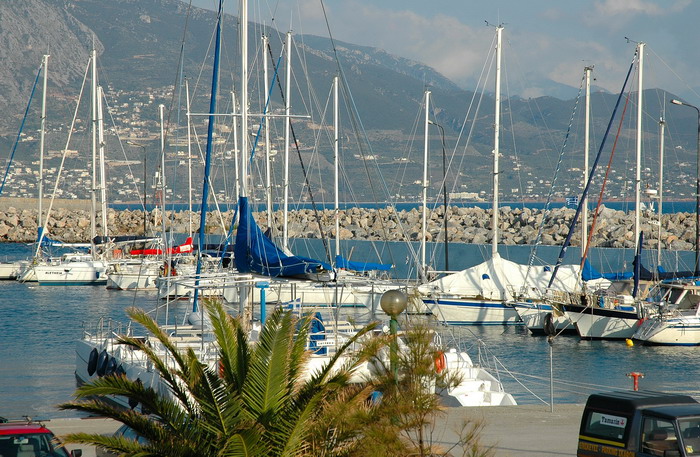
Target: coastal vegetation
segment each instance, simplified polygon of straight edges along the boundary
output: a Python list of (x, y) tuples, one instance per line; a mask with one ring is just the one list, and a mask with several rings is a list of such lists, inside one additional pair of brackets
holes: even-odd
[[(194, 349), (180, 350), (145, 311), (133, 308), (129, 312), (131, 318), (152, 333), (168, 350), (170, 363), (156, 354), (153, 349), (137, 338), (121, 336), (121, 343), (144, 352), (170, 392), (164, 393), (119, 374), (99, 378), (78, 388), (75, 401), (61, 405), (62, 409), (73, 410), (114, 419), (128, 426), (147, 441), (142, 443), (123, 438), (81, 433), (65, 436), (67, 442), (97, 445), (121, 455), (182, 456), (326, 456), (331, 457), (380, 456), (488, 456), (492, 451), (479, 443), (480, 422), (467, 422), (458, 432), (456, 442), (448, 446), (434, 443), (434, 420), (442, 412), (437, 396), (430, 391), (430, 386), (443, 385), (459, 381), (448, 373), (434, 370), (435, 348), (432, 344), (432, 330), (422, 324), (404, 325), (407, 348), (398, 359), (398, 378), (381, 360), (396, 336), (384, 334), (367, 339), (377, 324), (368, 324), (342, 346), (326, 366), (309, 375), (304, 373), (304, 363), (308, 356), (306, 345), (312, 318), (278, 310), (267, 319), (257, 342), (250, 341), (245, 323), (228, 315), (220, 303), (212, 301), (205, 304), (219, 349), (218, 368), (200, 364)], [(373, 363), (379, 375), (362, 383), (350, 383), (352, 371), (363, 362)], [(115, 395), (128, 397), (134, 407), (128, 411), (114, 406), (107, 400)], [(368, 340), (358, 352), (349, 352), (348, 347), (361, 340)]]

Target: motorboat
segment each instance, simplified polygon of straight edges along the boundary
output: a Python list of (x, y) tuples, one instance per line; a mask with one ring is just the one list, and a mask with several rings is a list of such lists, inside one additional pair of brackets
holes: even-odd
[[(83, 337), (76, 343), (76, 381), (80, 385), (102, 377), (119, 373), (136, 380), (166, 396), (170, 394), (146, 355), (141, 351), (119, 343), (119, 334), (134, 336), (132, 325), (120, 325), (111, 321), (100, 320), (97, 324), (84, 328)], [(446, 406), (487, 406), (516, 405), (514, 397), (505, 391), (501, 382), (487, 370), (474, 363), (467, 353), (451, 347), (439, 352), (435, 370), (445, 370), (461, 381), (457, 384), (448, 388), (429, 386)], [(314, 317), (307, 344), (308, 357), (301, 378), (309, 377), (320, 368), (328, 364), (335, 355), (337, 348), (345, 344), (359, 330), (355, 325), (343, 320), (324, 319), (318, 309), (302, 308), (302, 313), (311, 313)], [(214, 368), (218, 365), (218, 348), (211, 330), (206, 324), (206, 320), (188, 319), (184, 325), (161, 325), (179, 350), (192, 349), (202, 363)], [(361, 383), (379, 374), (377, 366), (388, 366), (388, 362), (377, 364), (367, 361), (359, 365), (350, 378), (350, 382)], [(173, 359), (158, 339), (150, 335), (141, 335), (141, 339), (167, 364), (174, 364)], [(256, 342), (263, 325), (258, 321), (252, 323), (249, 333), (250, 342)], [(126, 408), (134, 407), (126, 398), (110, 397), (111, 402)], [(361, 346), (361, 340), (352, 346), (344, 357), (348, 360)], [(399, 338), (399, 351), (409, 350), (406, 341)], [(387, 329), (377, 331), (374, 335), (379, 335)], [(342, 358), (337, 363), (337, 367), (343, 364)], [(367, 334), (370, 339), (373, 334)]]

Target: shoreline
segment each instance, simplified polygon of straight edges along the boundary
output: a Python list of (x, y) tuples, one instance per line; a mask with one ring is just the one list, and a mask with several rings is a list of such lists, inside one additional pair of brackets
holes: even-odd
[[(422, 240), (422, 211), (415, 207), (410, 209), (354, 207), (338, 211), (339, 232), (335, 228), (336, 212), (331, 209), (320, 210), (300, 209), (288, 212), (286, 229), (290, 239), (320, 239), (322, 232), (326, 237), (344, 240), (414, 242)], [(568, 233), (575, 213), (575, 209), (560, 207), (546, 211), (535, 208), (513, 208), (503, 205), (499, 211), (499, 245), (534, 245), (539, 236), (539, 244), (561, 246)], [(425, 238), (426, 242), (444, 242), (445, 238), (451, 243), (474, 244), (489, 244), (492, 240), (492, 210), (487, 208), (448, 206), (446, 222), (442, 206), (429, 211)], [(153, 237), (163, 228), (171, 233), (188, 233), (190, 222), (194, 233), (198, 233), (199, 214), (187, 211), (165, 211), (165, 225), (162, 211), (119, 210), (109, 209), (107, 219), (109, 236), (142, 235), (146, 225)], [(662, 214), (660, 225), (657, 214), (645, 210), (640, 228), (644, 236), (644, 248), (677, 251), (691, 251), (695, 249), (695, 216), (687, 212)], [(87, 202), (82, 200), (56, 202), (47, 229), (48, 236), (55, 240), (70, 243), (85, 243), (90, 241), (91, 211), (82, 208)], [(634, 230), (635, 218), (633, 213), (602, 206), (598, 213), (595, 236), (590, 247), (631, 248), (635, 247)], [(32, 243), (36, 240), (38, 212), (36, 208), (20, 208), (10, 206), (0, 213), (0, 242)], [(228, 233), (236, 211), (229, 210), (218, 215), (212, 212), (205, 230), (208, 235), (223, 235)], [(282, 234), (284, 219), (282, 210), (272, 212), (272, 236)], [(253, 215), (264, 232), (267, 228), (267, 212), (258, 212)], [(571, 246), (580, 246), (581, 233), (579, 229), (573, 233)], [(98, 227), (96, 233), (103, 234), (99, 210), (96, 219)]]

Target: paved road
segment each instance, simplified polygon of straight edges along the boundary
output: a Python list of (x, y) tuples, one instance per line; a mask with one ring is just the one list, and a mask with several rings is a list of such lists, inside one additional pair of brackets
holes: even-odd
[[(580, 418), (584, 405), (556, 405), (553, 414), (546, 405), (526, 405), (506, 407), (478, 408), (449, 408), (446, 415), (438, 421), (428, 440), (453, 449), (451, 453), (456, 457), (463, 455), (460, 448), (452, 448), (457, 440), (457, 432), (465, 420), (474, 421), (482, 421), (484, 425), (481, 435), (481, 444), (494, 446), (495, 457), (542, 457), (575, 456)], [(45, 424), (57, 435), (81, 431), (91, 433), (112, 434), (120, 425), (110, 419), (55, 419)], [(90, 447), (69, 445), (67, 449), (82, 448), (84, 457), (95, 457), (95, 449)]]

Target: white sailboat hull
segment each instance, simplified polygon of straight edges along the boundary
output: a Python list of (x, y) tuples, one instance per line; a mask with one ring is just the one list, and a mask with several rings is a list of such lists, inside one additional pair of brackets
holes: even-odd
[(628, 310), (593, 307), (575, 306), (565, 305), (565, 313), (568, 319), (574, 322), (581, 338), (584, 339), (626, 339), (631, 338), (637, 329), (640, 318), (637, 312)]
[(146, 272), (142, 274), (140, 273), (118, 272), (120, 273), (109, 273), (107, 281), (107, 289), (128, 290), (154, 290), (157, 288), (156, 283), (157, 273), (150, 273)]
[(37, 265), (34, 269), (37, 280), (40, 285), (95, 285), (106, 284), (107, 280), (107, 266), (106, 262), (98, 260), (85, 261), (64, 263), (54, 265)]
[(432, 310), (439, 320), (452, 325), (521, 325), (522, 321), (513, 306), (503, 301), (494, 301), (463, 298), (440, 298), (434, 299), (424, 298), (423, 301), (428, 309)]
[(632, 338), (645, 344), (685, 346), (695, 346), (700, 345), (700, 317), (695, 315), (691, 316), (667, 317), (654, 317), (645, 319), (634, 334)]
[(0, 280), (13, 280), (18, 278), (21, 272), (29, 263), (28, 261), (24, 260), (25, 261), (4, 262), (0, 263)]
[(552, 314), (552, 321), (554, 325), (554, 329), (556, 333), (577, 333), (575, 326), (566, 316), (558, 313), (550, 304), (544, 303), (515, 303), (515, 309), (524, 324), (533, 335), (545, 335), (545, 322), (548, 314)]

